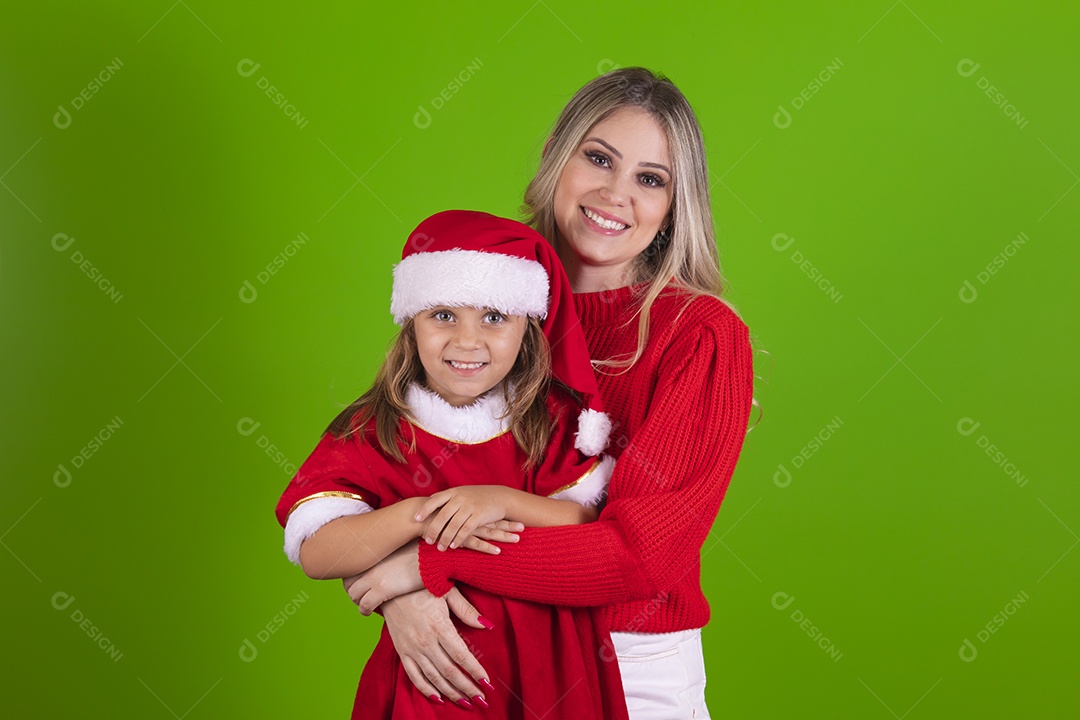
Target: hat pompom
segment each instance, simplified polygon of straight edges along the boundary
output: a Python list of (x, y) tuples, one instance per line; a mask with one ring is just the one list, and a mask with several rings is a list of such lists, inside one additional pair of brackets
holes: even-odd
[(575, 436), (575, 447), (587, 456), (599, 456), (607, 446), (612, 426), (611, 420), (607, 414), (587, 407), (580, 412), (578, 420), (578, 430)]

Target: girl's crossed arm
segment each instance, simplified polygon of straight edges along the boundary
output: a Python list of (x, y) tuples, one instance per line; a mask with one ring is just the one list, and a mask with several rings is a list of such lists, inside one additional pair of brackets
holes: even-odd
[(438, 549), (470, 547), (497, 555), (498, 549), (486, 542), (482, 548), (475, 547), (474, 538), (486, 525), (500, 521), (511, 521), (514, 530), (521, 530), (525, 527), (548, 527), (583, 524), (595, 520), (599, 514), (595, 507), (584, 506), (574, 501), (546, 497), (499, 485), (478, 485), (474, 486), (459, 486), (435, 493), (428, 498), (419, 498), (422, 502), (412, 519), (416, 524), (424, 523), (424, 529), (418, 534), (429, 544), (438, 543)]
[[(299, 559), (304, 572), (313, 579), (345, 578), (365, 571), (396, 550), (429, 531), (429, 524), (417, 519), (422, 508), (429, 504), (429, 498), (415, 497), (404, 499), (386, 507), (356, 515), (340, 517), (325, 524), (303, 542), (300, 548)], [(524, 529), (517, 523), (495, 522), (506, 516), (501, 517), (476, 523), (463, 533), (457, 545), (496, 555), (500, 550), (486, 541), (516, 542), (518, 538), (512, 531)], [(548, 500), (549, 504), (565, 502)]]

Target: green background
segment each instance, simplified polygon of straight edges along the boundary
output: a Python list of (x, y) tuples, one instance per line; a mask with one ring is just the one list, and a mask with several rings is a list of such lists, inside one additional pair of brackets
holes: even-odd
[[(313, 583), (285, 560), (272, 510), (280, 491), (337, 410), (367, 388), (390, 336), (389, 270), (409, 229), (432, 211), (461, 206), (515, 216), (550, 125), (573, 92), (600, 71), (641, 64), (670, 75), (693, 103), (706, 134), (721, 255), (732, 300), (754, 333), (763, 418), (751, 433), (702, 562), (713, 618), (704, 632), (711, 712), (720, 718), (834, 718), (1075, 717), (1080, 496), (1075, 479), (1078, 244), (1077, 9), (1066, 4), (879, 2), (580, 5), (562, 0), (458, 5), (217, 3), (162, 1), (6, 7), (0, 19), (0, 325), (4, 350), (0, 567), (3, 573), (3, 717), (344, 717), (380, 621), (358, 617), (336, 583)], [(263, 91), (270, 84), (295, 108), (299, 123)], [(987, 95), (992, 84), (1021, 119)], [(107, 278), (112, 298), (87, 273)]]

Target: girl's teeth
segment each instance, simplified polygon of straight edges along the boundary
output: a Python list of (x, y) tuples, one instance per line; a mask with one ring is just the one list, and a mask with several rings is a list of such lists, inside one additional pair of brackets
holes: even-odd
[(587, 209), (583, 208), (585, 215), (605, 229), (620, 230), (627, 228), (629, 226), (617, 222), (608, 220)]
[(464, 369), (468, 370), (481, 368), (485, 363), (476, 362), (474, 363), (467, 363), (455, 361), (448, 361), (452, 366), (458, 369)]

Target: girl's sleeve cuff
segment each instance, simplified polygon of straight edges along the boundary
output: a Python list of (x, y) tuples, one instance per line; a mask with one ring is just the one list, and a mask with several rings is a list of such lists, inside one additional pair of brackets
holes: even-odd
[(325, 524), (340, 517), (363, 514), (374, 509), (367, 503), (353, 498), (339, 497), (315, 497), (297, 504), (288, 517), (284, 532), (285, 539), (284, 550), (289, 560), (295, 564), (300, 565), (300, 548), (304, 541), (312, 535)]

